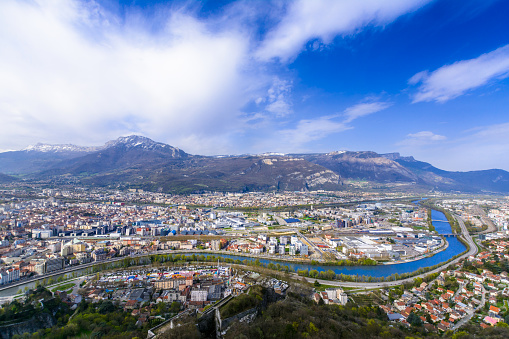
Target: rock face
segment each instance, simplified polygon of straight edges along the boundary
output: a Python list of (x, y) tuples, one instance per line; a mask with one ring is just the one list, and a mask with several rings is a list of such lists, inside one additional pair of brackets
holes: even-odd
[(16, 335), (22, 335), (25, 333), (32, 333), (36, 332), (40, 329), (47, 328), (54, 326), (56, 323), (55, 319), (48, 313), (40, 313), (26, 321), (14, 324), (4, 326), (0, 326), (0, 339), (9, 339)]
[(301, 155), (307, 160), (313, 163), (320, 165), (333, 171), (343, 178), (358, 179), (379, 182), (419, 182), (419, 177), (398, 163), (374, 152), (333, 152), (325, 154), (319, 154)]
[[(427, 163), (418, 161), (411, 157), (402, 157), (399, 153), (379, 154), (369, 151), (359, 152), (343, 151), (315, 154), (291, 154), (267, 153), (260, 155), (209, 157), (189, 154), (175, 147), (140, 136), (127, 136), (111, 141), (100, 147), (83, 147), (71, 145), (47, 145), (39, 144), (22, 151), (0, 153), (0, 173), (24, 175), (24, 180), (45, 180), (56, 184), (70, 181), (84, 185), (118, 188), (141, 188), (152, 191), (176, 193), (188, 193), (206, 191), (263, 191), (345, 190), (356, 181), (361, 181), (369, 187), (396, 187), (408, 189), (477, 192), (509, 193), (509, 173), (502, 170), (495, 170), (464, 172), (451, 172), (438, 169)], [(0, 183), (12, 181), (12, 177), (0, 176)]]

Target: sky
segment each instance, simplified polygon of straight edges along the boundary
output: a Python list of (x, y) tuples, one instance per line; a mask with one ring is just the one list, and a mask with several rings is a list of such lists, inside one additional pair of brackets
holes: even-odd
[(36, 0), (1, 0), (0, 8), (0, 151), (19, 150), (39, 142), (54, 144), (100, 145), (122, 136), (137, 134), (178, 147), (189, 153), (207, 155), (277, 152), (288, 153), (328, 152), (342, 150), (385, 153), (398, 152), (446, 170), (463, 171), (496, 168), (509, 169), (509, 2), (501, 0), (344, 0), (248, 1)]

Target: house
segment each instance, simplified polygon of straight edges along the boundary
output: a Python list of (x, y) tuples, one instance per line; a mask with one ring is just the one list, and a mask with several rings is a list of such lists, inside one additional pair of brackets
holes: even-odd
[(495, 326), (500, 320), (499, 318), (495, 318), (488, 316), (487, 316), (482, 320), (492, 326)]
[(440, 325), (443, 325), (447, 330), (450, 326), (450, 323), (446, 321), (442, 320), (440, 323)]
[(443, 332), (447, 331), (449, 329), (443, 325), (441, 323), (437, 325), (438, 329)]
[(406, 310), (404, 309), (407, 307), (405, 302), (399, 301), (398, 301), (394, 303), (395, 308), (400, 311)]
[(390, 314), (387, 314), (390, 322), (391, 321), (399, 321), (404, 319), (404, 318), (401, 314), (397, 313), (389, 313)]
[(496, 307), (497, 306), (490, 305), (489, 312), (490, 316), (494, 317), (498, 315), (500, 311), (500, 308)]
[(139, 302), (135, 300), (128, 300), (125, 305), (124, 308), (124, 310), (132, 310), (138, 307)]

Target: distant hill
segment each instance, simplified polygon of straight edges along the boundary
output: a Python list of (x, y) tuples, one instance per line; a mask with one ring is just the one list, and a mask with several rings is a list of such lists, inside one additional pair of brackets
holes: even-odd
[(0, 184), (10, 183), (16, 181), (17, 179), (8, 175), (7, 175), (0, 173)]
[(33, 146), (30, 146), (23, 150), (0, 153), (0, 172), (10, 174), (27, 174), (37, 172), (57, 166), (61, 161), (82, 156), (100, 149), (97, 147), (83, 147), (69, 144), (63, 145), (51, 145), (39, 143)]
[(353, 188), (356, 182), (362, 182), (364, 188), (410, 190), (421, 191), (426, 190), (509, 193), (509, 173), (499, 169), (464, 172), (450, 172), (439, 169), (428, 163), (418, 161), (411, 157), (401, 157), (398, 153), (380, 154), (368, 151), (356, 152), (349, 151), (309, 154), (289, 154), (267, 153), (260, 155), (251, 155), (211, 157), (188, 154), (178, 148), (140, 136), (127, 136), (111, 141), (100, 147), (83, 147), (71, 145), (36, 145), (21, 151), (0, 153), (0, 173), (24, 175), (26, 180), (53, 180), (71, 179), (84, 185), (123, 188), (141, 188), (153, 191), (184, 193), (204, 191), (270, 191), (341, 190)]
[(509, 172), (503, 170), (497, 169), (464, 172), (450, 171), (445, 171), (437, 168), (428, 163), (424, 162), (418, 161), (410, 157), (394, 159), (395, 161), (419, 176), (427, 183), (435, 186), (440, 189), (455, 189), (461, 191), (467, 191), (471, 192), (480, 191), (503, 192), (509, 192)]

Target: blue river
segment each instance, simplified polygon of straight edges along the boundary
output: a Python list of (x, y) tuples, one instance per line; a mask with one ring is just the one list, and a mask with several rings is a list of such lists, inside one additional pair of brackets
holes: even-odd
[[(259, 258), (259, 261), (264, 264), (272, 263), (276, 264), (278, 263), (284, 266), (288, 266), (295, 271), (304, 269), (309, 270), (326, 271), (331, 270), (338, 274), (379, 277), (386, 277), (396, 273), (399, 274), (414, 272), (421, 268), (429, 267), (446, 261), (458, 254), (462, 253), (466, 250), (466, 246), (461, 243), (456, 237), (447, 237), (446, 239), (449, 243), (448, 248), (432, 256), (409, 262), (388, 265), (366, 266), (324, 266), (318, 265), (298, 264), (276, 260)], [(438, 233), (443, 234), (452, 233), (452, 229), (445, 215), (441, 211), (432, 210), (432, 215), (433, 225)], [(252, 258), (240, 256), (222, 254), (217, 256), (238, 260), (256, 260), (256, 258)], [(204, 253), (195, 253), (199, 255)]]

